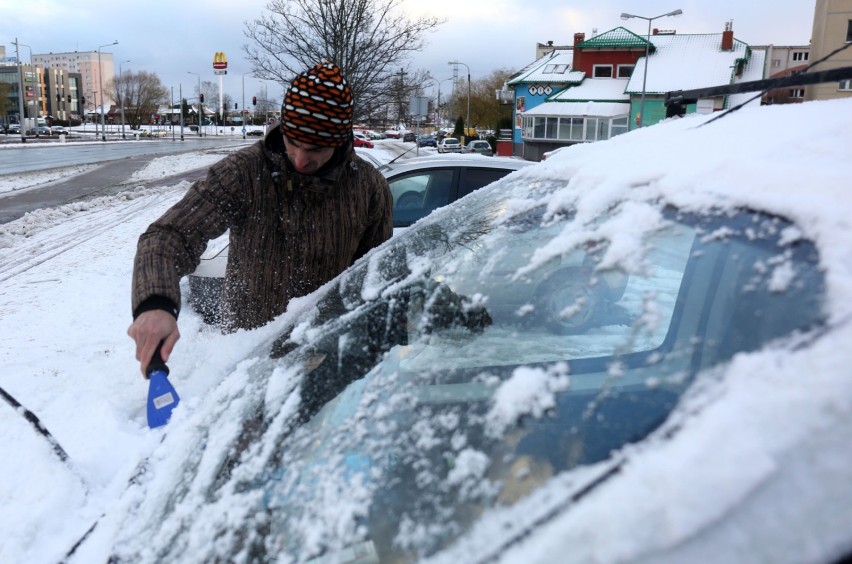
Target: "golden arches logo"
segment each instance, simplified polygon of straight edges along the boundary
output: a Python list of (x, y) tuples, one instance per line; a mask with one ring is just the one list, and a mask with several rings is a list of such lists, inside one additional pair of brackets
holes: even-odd
[(224, 52), (215, 52), (213, 60), (213, 68), (219, 70), (223, 69), (227, 69), (227, 60), (226, 56)]

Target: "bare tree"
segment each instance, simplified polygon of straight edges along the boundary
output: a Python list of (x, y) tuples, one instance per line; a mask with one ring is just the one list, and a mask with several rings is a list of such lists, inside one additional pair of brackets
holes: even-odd
[(259, 78), (277, 81), (284, 86), (299, 72), (322, 61), (332, 61), (340, 67), (349, 80), (355, 100), (357, 118), (388, 101), (388, 88), (393, 86), (402, 63), (413, 53), (422, 50), (425, 45), (425, 33), (433, 30), (444, 21), (433, 17), (423, 17), (413, 20), (405, 18), (397, 9), (402, 0), (272, 0), (265, 8), (271, 13), (246, 24), (245, 35), (254, 43), (244, 45), (243, 49), (251, 62), (254, 75)]
[(117, 105), (124, 108), (126, 122), (134, 128), (149, 120), (150, 114), (157, 114), (161, 104), (170, 102), (170, 92), (162, 83), (156, 74), (145, 71), (127, 72), (118, 77), (111, 79), (107, 88), (112, 91)]
[(501, 90), (506, 81), (512, 76), (513, 72), (507, 69), (499, 69), (478, 80), (471, 81), (470, 123), (466, 126), (494, 130), (499, 129), (498, 125), (501, 120), (507, 117), (511, 118), (511, 108), (502, 104), (497, 98), (496, 91)]
[(255, 122), (259, 121), (265, 124), (265, 120), (271, 116), (277, 115), (280, 108), (280, 102), (276, 97), (268, 92), (268, 89), (262, 89), (257, 92), (254, 97), (257, 103), (252, 108), (254, 115)]

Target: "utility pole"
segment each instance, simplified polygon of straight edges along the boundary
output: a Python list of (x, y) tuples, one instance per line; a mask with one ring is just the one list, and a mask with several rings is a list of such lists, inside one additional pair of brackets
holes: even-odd
[(24, 119), (24, 106), (23, 101), (24, 95), (23, 76), (22, 78), (23, 68), (20, 60), (19, 45), (16, 37), (14, 44), (16, 47), (16, 60), (18, 64), (18, 70), (19, 68), (18, 77), (19, 87), (18, 91), (19, 121), (19, 127), (22, 144), (26, 142), (26, 137)]
[(400, 76), (400, 82), (398, 104), (398, 122), (397, 126), (401, 125), (403, 120), (403, 114), (405, 106), (405, 87), (404, 78), (407, 73), (401, 68), (399, 72)]

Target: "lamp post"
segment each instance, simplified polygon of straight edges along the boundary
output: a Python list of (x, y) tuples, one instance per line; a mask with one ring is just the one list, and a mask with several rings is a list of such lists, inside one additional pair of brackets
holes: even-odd
[(197, 118), (198, 124), (198, 128), (199, 136), (202, 136), (203, 112), (203, 108), (201, 100), (201, 85), (200, 74), (191, 71), (187, 71), (188, 74), (195, 74), (198, 78), (198, 90), (199, 110)]
[(437, 95), (436, 114), (436, 122), (441, 122), (440, 115), (441, 93), (440, 86), (442, 83), (453, 79), (453, 77), (449, 77), (449, 78), (438, 81), (438, 91)]
[(104, 114), (105, 114), (103, 105), (104, 101), (103, 90), (103, 81), (102, 79), (103, 69), (101, 61), (101, 49), (104, 47), (115, 45), (119, 43), (117, 39), (114, 42), (99, 46), (97, 50), (98, 55), (99, 75), (100, 100), (101, 128), (102, 141), (105, 141), (105, 119)]
[[(125, 96), (122, 92), (121, 97), (121, 109), (122, 131), (122, 139), (126, 139), (125, 130), (125, 124), (124, 101)], [(123, 87), (122, 72), (122, 64), (132, 62), (129, 60), (120, 62), (120, 82)], [(127, 92), (127, 88), (125, 86), (124, 90), (125, 94)]]
[(16, 47), (16, 59), (18, 66), (18, 96), (19, 118), (18, 117), (19, 125), (19, 131), (22, 143), (26, 143), (26, 138), (25, 127), (23, 122), (24, 118), (24, 106), (23, 102), (24, 94), (23, 77), (22, 79), (23, 67), (20, 61), (19, 46), (17, 39), (13, 43)]
[(466, 131), (470, 126), (470, 91), (471, 87), (470, 80), (470, 71), (469, 67), (465, 63), (457, 61), (452, 61), (447, 64), (454, 65), (464, 65), (467, 70), (467, 87), (468, 91), (467, 98), (467, 111), (465, 125), (465, 138), (466, 136)]
[[(30, 64), (32, 68), (33, 75), (35, 82), (35, 91), (34, 110), (35, 118), (34, 129), (36, 137), (39, 138), (38, 127), (38, 119), (39, 113), (38, 101), (40, 92), (38, 75), (33, 59), (31, 46), (21, 43), (16, 43), (16, 47), (18, 46), (27, 47), (30, 55)], [(22, 126), (22, 134), (25, 128)], [(21, 96), (24, 95), (22, 91)]]
[(243, 139), (247, 138), (246, 137), (246, 133), (245, 118), (247, 111), (245, 104), (245, 76), (248, 74), (252, 74), (252, 72), (242, 73), (242, 100), (241, 105), (242, 109), (241, 118), (241, 127)]
[(634, 18), (642, 19), (648, 21), (647, 41), (645, 48), (645, 62), (643, 72), (643, 80), (640, 101), (640, 107), (638, 125), (640, 129), (643, 125), (646, 90), (647, 72), (649, 61), (649, 53), (651, 29), (652, 21), (664, 17), (681, 15), (683, 13), (681, 9), (676, 10), (660, 15), (652, 17), (647, 17), (626, 13), (622, 13), (620, 17), (623, 20)]

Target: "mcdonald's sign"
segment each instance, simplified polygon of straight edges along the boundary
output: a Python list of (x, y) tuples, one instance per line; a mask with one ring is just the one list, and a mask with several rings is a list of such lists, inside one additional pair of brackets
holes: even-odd
[(213, 68), (217, 70), (223, 70), (227, 69), (227, 60), (226, 56), (224, 52), (215, 52), (213, 60)]

